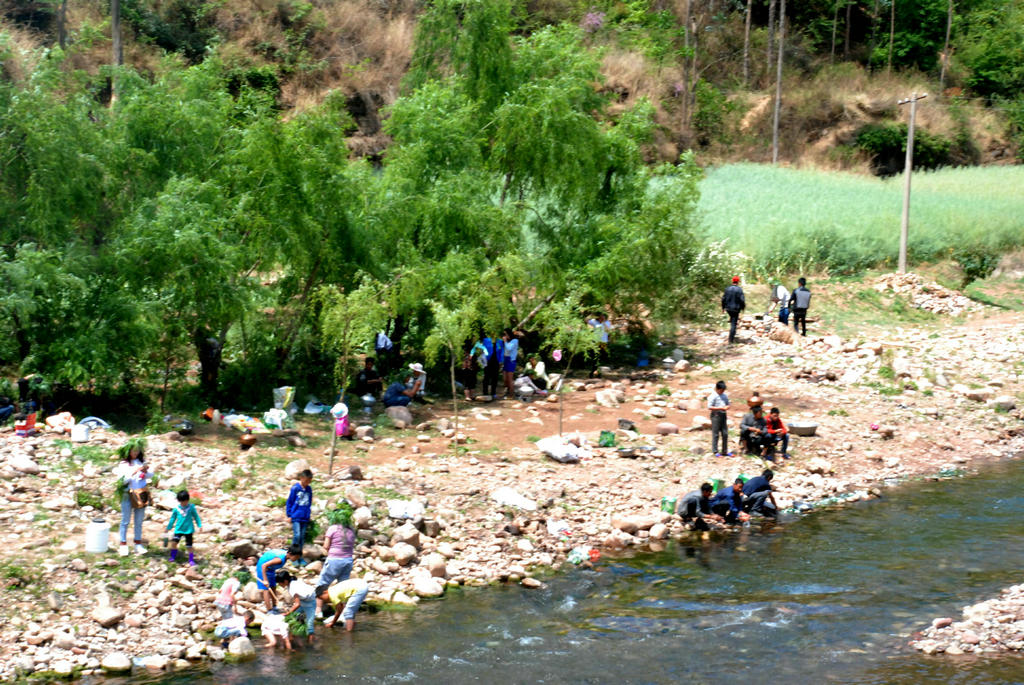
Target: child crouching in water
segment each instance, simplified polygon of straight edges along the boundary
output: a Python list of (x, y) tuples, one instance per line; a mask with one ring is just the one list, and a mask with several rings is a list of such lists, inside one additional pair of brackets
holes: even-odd
[(329, 627), (335, 625), (339, 618), (343, 619), (345, 630), (351, 632), (355, 625), (355, 615), (368, 593), (368, 585), (366, 581), (360, 578), (351, 578), (342, 582), (327, 586), (321, 586), (316, 589), (316, 594), (323, 602), (324, 625)]
[(290, 651), (292, 648), (289, 629), (285, 619), (284, 615), (276, 613), (268, 613), (264, 615), (261, 629), (262, 635), (266, 637), (268, 641), (265, 647), (272, 648), (276, 647), (276, 637), (281, 637), (286, 649)]
[(281, 571), (276, 574), (278, 584), (285, 585), (293, 599), (292, 607), (283, 615), (287, 616), (299, 610), (306, 620), (307, 640), (311, 645), (314, 639), (317, 598), (314, 587), (296, 578), (286, 571)]
[(255, 619), (253, 611), (246, 611), (244, 615), (238, 615), (222, 620), (214, 630), (214, 635), (222, 640), (221, 647), (227, 647), (230, 638), (247, 635), (247, 628)]
[(178, 506), (173, 510), (165, 530), (173, 530), (173, 538), (171, 542), (170, 560), (173, 562), (177, 560), (178, 546), (180, 539), (184, 536), (190, 566), (196, 566), (193, 551), (193, 535), (196, 530), (201, 528), (201, 523), (194, 505), (189, 502), (190, 496), (187, 490), (182, 490), (177, 493)]

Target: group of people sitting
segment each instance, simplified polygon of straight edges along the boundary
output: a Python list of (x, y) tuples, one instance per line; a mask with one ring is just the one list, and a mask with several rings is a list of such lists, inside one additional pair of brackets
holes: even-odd
[[(512, 329), (505, 329), (501, 337), (486, 337), (466, 345), (460, 367), (456, 372), (456, 387), (468, 401), (475, 399), (479, 371), (483, 369), (483, 396), (498, 397), (498, 372), (504, 374), (505, 397), (527, 398), (546, 395), (550, 381), (544, 361), (538, 354), (531, 354), (524, 367), (518, 364), (519, 350), (518, 341)], [(374, 357), (367, 357), (362, 368), (356, 376), (349, 391), (358, 396), (370, 395), (381, 400), (385, 407), (407, 406), (414, 401), (429, 402), (425, 397), (427, 374), (421, 363), (410, 363), (404, 378), (384, 386), (384, 381), (376, 370)]]
[(762, 474), (745, 481), (739, 477), (730, 485), (722, 488), (716, 493), (712, 484), (705, 482), (698, 489), (687, 494), (678, 501), (676, 511), (686, 525), (695, 530), (710, 530), (708, 520), (730, 524), (748, 519), (751, 513), (770, 518), (776, 518), (778, 508), (772, 492), (771, 482), (774, 475), (770, 469), (765, 469)]

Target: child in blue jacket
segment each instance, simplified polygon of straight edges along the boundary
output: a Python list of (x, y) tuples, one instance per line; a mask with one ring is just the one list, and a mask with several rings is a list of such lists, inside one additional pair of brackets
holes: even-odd
[(196, 530), (201, 528), (201, 523), (195, 505), (191, 504), (189, 492), (184, 489), (177, 493), (178, 506), (173, 510), (165, 530), (173, 530), (173, 538), (171, 542), (170, 561), (176, 561), (178, 544), (181, 538), (184, 537), (190, 566), (195, 566), (193, 547), (193, 536)]
[(311, 480), (314, 474), (307, 468), (299, 474), (298, 481), (291, 488), (286, 504), (286, 515), (291, 521), (293, 532), (292, 545), (301, 547), (303, 545), (310, 522), (312, 498)]

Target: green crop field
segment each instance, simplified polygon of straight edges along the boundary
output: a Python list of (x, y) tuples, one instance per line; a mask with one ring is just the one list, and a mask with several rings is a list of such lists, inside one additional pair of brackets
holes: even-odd
[[(898, 249), (903, 183), (903, 176), (884, 179), (846, 173), (781, 168), (752, 164), (736, 164), (710, 169), (701, 184), (700, 215), (709, 239), (724, 242), (729, 250), (741, 252), (752, 260), (751, 269), (762, 276), (803, 271), (855, 272), (871, 267), (895, 264)], [(1024, 166), (993, 166), (914, 172), (908, 250), (911, 264), (949, 258), (962, 260), (1024, 246)]]

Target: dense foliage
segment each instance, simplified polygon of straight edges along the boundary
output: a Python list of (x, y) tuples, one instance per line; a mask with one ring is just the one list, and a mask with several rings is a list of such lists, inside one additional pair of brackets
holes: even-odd
[[(288, 382), (327, 393), (349, 374), (355, 353), (366, 349), (376, 331), (388, 326), (396, 345), (448, 358), (482, 330), (492, 333), (516, 320), (536, 329), (555, 318), (529, 315), (553, 302), (572, 302), (579, 317), (587, 306), (608, 305), (625, 315), (670, 317), (679, 309), (673, 294), (701, 277), (701, 247), (691, 221), (699, 172), (690, 160), (650, 169), (640, 153), (653, 123), (647, 102), (611, 118), (598, 89), (598, 55), (582, 47), (579, 29), (562, 26), (515, 38), (508, 6), (502, 22), (493, 21), (491, 4), (439, 4), (421, 25), (422, 75), (393, 106), (386, 126), (394, 141), (380, 170), (350, 159), (343, 140), (352, 124), (339, 97), (284, 120), (265, 91), (239, 86), (216, 58), (188, 67), (169, 59), (151, 80), (127, 69), (117, 74), (118, 98), (109, 108), (94, 97), (102, 81), (68, 68), (58, 53), (45, 56), (24, 82), (0, 81), (0, 268), (0, 319), (12, 334), (0, 341), (0, 361), (69, 385), (103, 388), (136, 383), (172, 390), (195, 358), (205, 399), (263, 405), (273, 384)], [(489, 64), (480, 71), (453, 68), (461, 64)], [(452, 33), (455, 23), (473, 30)]]

